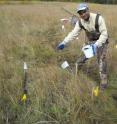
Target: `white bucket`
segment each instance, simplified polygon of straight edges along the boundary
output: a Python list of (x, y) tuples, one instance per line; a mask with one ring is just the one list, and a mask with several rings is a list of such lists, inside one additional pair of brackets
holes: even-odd
[(67, 61), (64, 61), (61, 65), (62, 68), (64, 69), (68, 67), (69, 67), (69, 65)]
[(86, 58), (90, 58), (94, 56), (93, 49), (91, 45), (87, 45), (83, 47), (82, 50), (84, 53), (86, 57)]

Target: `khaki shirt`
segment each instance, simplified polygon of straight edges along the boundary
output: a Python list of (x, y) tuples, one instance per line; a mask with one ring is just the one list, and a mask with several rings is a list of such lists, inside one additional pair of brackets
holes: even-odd
[[(108, 38), (107, 28), (106, 27), (105, 22), (102, 16), (100, 14), (98, 21), (99, 28), (99, 32), (101, 33), (99, 38), (96, 42), (96, 44), (98, 47), (102, 46), (102, 44), (106, 42)], [(95, 23), (96, 15), (98, 15), (94, 13), (90, 13), (90, 16), (88, 21), (86, 21), (82, 19), (81, 18), (81, 23), (84, 27), (86, 30), (90, 32), (91, 31), (95, 31), (96, 30), (95, 27)], [(81, 26), (80, 28), (78, 20), (74, 28), (67, 36), (67, 38), (66, 36), (63, 42), (65, 44), (69, 42), (70, 41), (74, 40), (79, 34), (81, 30)]]

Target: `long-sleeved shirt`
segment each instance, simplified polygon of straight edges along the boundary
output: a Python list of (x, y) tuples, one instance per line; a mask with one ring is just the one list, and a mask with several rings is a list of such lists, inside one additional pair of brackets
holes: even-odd
[[(108, 38), (107, 28), (106, 27), (105, 22), (102, 16), (100, 14), (98, 21), (100, 35), (99, 39), (96, 41), (96, 45), (99, 47), (103, 45), (102, 44), (106, 42)], [(89, 32), (97, 30), (95, 28), (95, 23), (96, 15), (98, 14), (94, 13), (90, 13), (90, 16), (88, 21), (86, 21), (82, 19), (80, 19), (81, 21), (81, 23), (85, 29)], [(81, 30), (81, 28), (79, 24), (79, 21), (77, 21), (75, 26), (73, 30), (67, 35), (63, 41), (64, 45), (65, 44), (75, 39), (79, 34)]]

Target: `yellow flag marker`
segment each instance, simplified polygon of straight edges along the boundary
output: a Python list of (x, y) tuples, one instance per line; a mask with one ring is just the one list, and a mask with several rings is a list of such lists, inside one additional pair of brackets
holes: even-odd
[(117, 48), (117, 44), (116, 43), (115, 48)]
[(96, 98), (99, 94), (99, 87), (97, 86), (95, 87), (94, 87), (92, 91), (92, 95), (96, 96)]
[(21, 100), (22, 101), (26, 101), (27, 97), (26, 94), (24, 94)]

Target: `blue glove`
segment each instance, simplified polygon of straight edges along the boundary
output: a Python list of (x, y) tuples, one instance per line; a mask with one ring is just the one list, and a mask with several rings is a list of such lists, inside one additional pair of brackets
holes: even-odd
[(64, 50), (65, 45), (62, 41), (57, 47), (57, 48), (62, 50), (63, 48)]
[(93, 54), (96, 55), (97, 49), (97, 45), (95, 44), (91, 44), (93, 50)]

